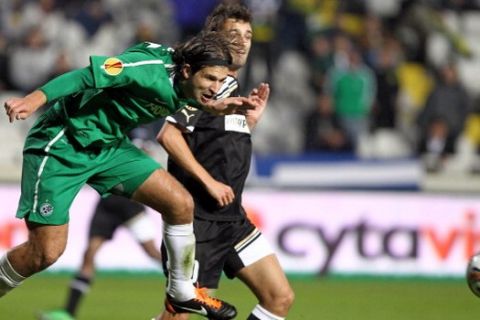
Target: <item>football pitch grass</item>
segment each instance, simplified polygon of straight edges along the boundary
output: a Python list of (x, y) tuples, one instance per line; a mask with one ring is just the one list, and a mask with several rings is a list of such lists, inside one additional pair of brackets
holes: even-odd
[[(290, 282), (296, 294), (296, 299), (288, 318), (292, 320), (351, 320), (457, 320), (478, 318), (480, 312), (480, 298), (475, 297), (469, 290), (464, 279), (385, 278), (365, 277), (328, 277), (324, 278), (289, 276)], [(78, 314), (78, 320), (149, 320), (162, 309), (164, 292), (164, 277), (159, 274), (113, 273), (101, 273), (97, 277), (91, 291), (85, 298)], [(22, 286), (0, 299), (0, 320), (22, 320), (35, 319), (35, 315), (38, 311), (56, 308), (63, 304), (71, 274), (67, 273), (42, 273), (26, 281)], [(218, 296), (236, 305), (239, 312), (237, 319), (245, 319), (255, 303), (255, 299), (239, 281), (231, 281), (226, 278), (222, 280)], [(203, 319), (197, 316), (190, 319)]]

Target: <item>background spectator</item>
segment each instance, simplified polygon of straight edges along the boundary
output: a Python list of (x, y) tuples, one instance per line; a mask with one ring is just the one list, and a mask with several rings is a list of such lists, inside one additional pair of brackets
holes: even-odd
[(12, 86), (9, 75), (9, 49), (7, 37), (0, 31), (0, 91), (12, 90)]
[(337, 117), (334, 112), (331, 99), (328, 95), (319, 93), (316, 98), (314, 109), (309, 113), (305, 119), (305, 133), (304, 150), (307, 152), (325, 152), (352, 151), (350, 142), (349, 142), (346, 134), (343, 130)]
[(180, 36), (180, 40), (186, 39), (198, 33), (202, 28), (206, 18), (217, 4), (221, 1), (217, 0), (204, 0), (200, 1), (194, 0), (170, 0), (173, 9), (175, 21), (179, 28)]
[(364, 64), (360, 53), (356, 48), (352, 48), (347, 52), (348, 56), (348, 64), (345, 68), (342, 66), (335, 66), (328, 72), (328, 83), (327, 88), (328, 92), (332, 97), (335, 112), (339, 118), (343, 130), (347, 133), (349, 141), (351, 141), (355, 149), (361, 137), (369, 133), (369, 128), (370, 114), (376, 94), (376, 83), (374, 73), (368, 66)]
[[(250, 56), (245, 67), (244, 74), (243, 88), (249, 89), (255, 86), (255, 82), (264, 81), (272, 84), (276, 58), (275, 49), (275, 45), (277, 14), (281, 1), (277, 0), (247, 0), (245, 2), (252, 11), (252, 29), (253, 33), (252, 46)], [(259, 79), (255, 78), (253, 74), (255, 69), (258, 69), (259, 66), (265, 68), (264, 76)]]
[(15, 88), (21, 91), (26, 92), (31, 91), (47, 80), (50, 73), (53, 68), (56, 59), (57, 51), (46, 39), (42, 29), (38, 26), (31, 26), (27, 31), (23, 42), (19, 44), (13, 45), (9, 62), (9, 75)]
[(428, 98), (425, 106), (419, 115), (418, 122), (420, 136), (419, 139), (419, 153), (428, 155), (426, 165), (428, 171), (436, 171), (441, 169), (443, 159), (448, 156), (453, 154), (455, 150), (455, 144), (458, 138), (464, 129), (466, 120), (471, 108), (469, 95), (459, 81), (456, 68), (452, 64), (448, 64), (441, 67), (439, 77), (435, 86)]
[(323, 90), (326, 74), (329, 69), (333, 66), (334, 62), (334, 58), (332, 46), (330, 40), (326, 34), (322, 32), (318, 32), (312, 36), (310, 43), (309, 58), (311, 70), (311, 82), (313, 90), (318, 91)]
[(85, 31), (88, 38), (91, 38), (105, 25), (112, 22), (112, 15), (106, 9), (102, 1), (100, 0), (87, 0), (84, 4), (80, 9), (76, 15), (74, 16), (74, 20), (82, 26)]
[(398, 53), (394, 46), (393, 48), (385, 46), (377, 54), (375, 73), (377, 86), (377, 93), (375, 102), (372, 113), (372, 127), (374, 131), (381, 128), (391, 129), (395, 129), (397, 121), (397, 107), (399, 87), (399, 82), (397, 73)]

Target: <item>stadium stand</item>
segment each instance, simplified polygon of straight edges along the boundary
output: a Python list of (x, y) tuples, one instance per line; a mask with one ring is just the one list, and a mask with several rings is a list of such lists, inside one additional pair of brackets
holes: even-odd
[[(369, 134), (362, 136), (354, 157), (359, 161), (406, 161), (423, 163), (423, 155), (417, 153), (418, 133), (416, 118), (435, 82), (434, 70), (446, 62), (455, 62), (461, 81), (475, 102), (480, 94), (480, 45), (477, 40), (480, 32), (480, 9), (476, 2), (436, 1), (384, 1), (376, 0), (354, 1), (272, 1), (272, 14), (276, 14), (270, 33), (274, 55), (270, 58), (274, 65), (274, 72), (268, 71), (263, 59), (254, 59), (249, 78), (251, 85), (271, 77), (272, 92), (271, 103), (254, 137), (255, 154), (259, 157), (282, 155), (286, 158), (303, 154), (303, 118), (313, 109), (314, 99), (319, 90), (325, 90), (322, 81), (327, 81), (327, 72), (312, 84), (314, 66), (310, 43), (314, 35), (324, 36), (330, 47), (321, 69), (332, 63), (345, 67), (345, 53), (352, 48), (360, 50), (365, 63), (374, 71), (378, 71), (380, 53), (391, 50), (394, 72), (399, 84), (398, 92), (394, 102), (396, 123), (392, 128), (371, 128)], [(38, 1), (19, 0), (0, 2), (0, 41), (0, 63), (0, 67), (7, 69), (0, 77), (0, 103), (13, 92), (24, 92), (33, 83), (23, 84), (12, 81), (11, 71), (26, 72), (33, 67), (15, 61), (11, 55), (25, 44), (25, 38), (32, 26), (32, 21), (43, 21), (37, 26), (46, 41), (38, 48), (30, 48), (33, 58), (39, 49), (57, 56), (44, 61), (54, 61), (51, 71), (36, 75), (41, 82), (58, 73), (86, 65), (90, 54), (116, 54), (133, 42), (146, 40), (174, 44), (180, 39), (180, 33), (171, 1), (138, 0), (133, 3), (127, 0), (100, 0), (94, 1), (103, 14), (97, 17), (88, 16), (89, 7), (81, 1), (49, 0)], [(0, 181), (19, 181), (22, 143), (30, 122), (24, 122), (10, 126), (3, 116), (0, 121), (1, 146), (0, 163)], [(472, 172), (478, 172), (478, 139), (473, 138), (471, 125), (456, 143), (455, 155), (447, 158), (441, 172), (419, 175), (420, 179), (440, 179), (441, 175), (460, 174), (462, 182), (476, 179)], [(468, 117), (467, 123), (475, 121), (476, 113)], [(419, 182), (419, 186), (436, 189), (429, 184)], [(335, 40), (339, 34), (344, 35), (343, 42)], [(383, 106), (373, 104), (372, 113)]]

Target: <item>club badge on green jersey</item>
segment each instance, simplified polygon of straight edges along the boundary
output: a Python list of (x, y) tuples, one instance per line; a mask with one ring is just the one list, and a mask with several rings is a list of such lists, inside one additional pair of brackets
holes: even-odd
[(47, 203), (43, 203), (40, 207), (40, 214), (45, 217), (52, 215), (54, 208), (50, 203), (46, 202)]

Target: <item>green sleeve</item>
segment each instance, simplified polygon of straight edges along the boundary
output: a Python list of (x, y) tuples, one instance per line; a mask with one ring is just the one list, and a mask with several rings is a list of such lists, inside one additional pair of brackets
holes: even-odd
[(93, 75), (96, 88), (140, 87), (146, 87), (157, 81), (159, 77), (168, 78), (167, 70), (165, 65), (171, 61), (171, 52), (166, 48), (161, 46), (148, 43), (143, 43), (128, 49), (120, 55), (114, 56), (90, 56), (90, 65)]
[(51, 101), (68, 95), (94, 87), (94, 80), (92, 72), (90, 68), (86, 66), (86, 68), (79, 69), (71, 71), (57, 77), (46, 83), (46, 84), (39, 88), (47, 97), (47, 101)]

